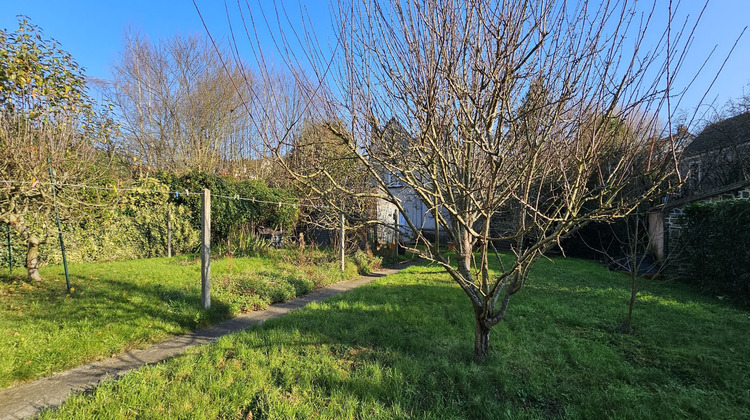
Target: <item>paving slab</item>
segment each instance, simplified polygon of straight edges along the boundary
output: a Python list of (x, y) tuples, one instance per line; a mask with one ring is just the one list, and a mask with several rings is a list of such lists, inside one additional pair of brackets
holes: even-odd
[(377, 278), (393, 274), (406, 267), (406, 265), (393, 269), (383, 269), (373, 274), (346, 281), (336, 283), (290, 301), (272, 305), (267, 310), (250, 312), (222, 322), (187, 334), (176, 336), (155, 344), (145, 349), (130, 350), (111, 358), (81, 366), (47, 377), (0, 390), (0, 420), (11, 420), (26, 419), (37, 415), (42, 409), (56, 407), (61, 404), (74, 393), (90, 391), (103, 381), (115, 379), (143, 365), (155, 364), (178, 355), (192, 347), (212, 343), (222, 336), (245, 330), (303, 307), (312, 302), (319, 302), (373, 281)]

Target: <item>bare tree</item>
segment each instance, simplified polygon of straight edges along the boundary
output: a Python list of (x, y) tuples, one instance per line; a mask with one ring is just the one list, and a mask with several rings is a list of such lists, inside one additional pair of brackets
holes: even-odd
[[(405, 216), (409, 235), (423, 247), (413, 249), (423, 257), (442, 265), (468, 297), (475, 315), (475, 359), (486, 359), (491, 328), (503, 319), (512, 296), (524, 287), (534, 262), (567, 235), (589, 222), (610, 220), (627, 215), (641, 203), (658, 193), (663, 182), (675, 169), (677, 157), (672, 143), (657, 154), (652, 146), (658, 112), (669, 105), (674, 70), (680, 67), (691, 33), (672, 29), (672, 9), (667, 22), (652, 21), (657, 4), (642, 12), (636, 2), (472, 1), (379, 1), (340, 2), (334, 12), (337, 44), (328, 56), (313, 33), (299, 28), (285, 30), (277, 40), (281, 53), (291, 51), (294, 42), (304, 45), (304, 54), (282, 54), (297, 80), (314, 80), (303, 85), (309, 103), (323, 105), (307, 108), (322, 121), (345, 121), (347, 128), (328, 123), (328, 127), (359, 161), (359, 170), (368, 172), (374, 187), (366, 192), (354, 191), (330, 176), (329, 181), (340, 191), (359, 198), (374, 197), (391, 203), (407, 216), (401, 196), (388, 186), (395, 180), (412, 192), (439, 221), (455, 246), (458, 261), (452, 261), (433, 243), (421, 239), (419, 225)], [(311, 189), (317, 188), (308, 175), (296, 171), (278, 145), (288, 135), (279, 133), (264, 140), (278, 151), (276, 156), (294, 178)], [(652, 183), (633, 195), (620, 192), (646, 174)], [(490, 222), (496, 213), (508, 216), (505, 230), (494, 232)], [(512, 258), (501, 258), (494, 248), (499, 241), (511, 244)], [(633, 170), (644, 150), (651, 151), (640, 175)], [(612, 128), (612, 121), (628, 121), (628, 136)], [(266, 14), (255, 12), (250, 34)], [(264, 59), (256, 47), (256, 57), (262, 74)], [(275, 16), (289, 16), (277, 5)], [(492, 254), (498, 259), (495, 268), (489, 267)], [(307, 74), (295, 69), (313, 67)], [(395, 125), (403, 135), (392, 135)], [(616, 144), (619, 154), (609, 153)]]
[[(292, 146), (286, 160), (293, 173), (304, 178), (304, 182), (297, 184), (297, 194), (303, 202), (316, 203), (335, 203), (347, 215), (347, 226), (351, 233), (358, 231), (363, 237), (367, 236), (368, 222), (372, 221), (372, 210), (374, 206), (374, 199), (357, 197), (341, 190), (342, 185), (349, 191), (363, 192), (370, 190), (371, 184), (368, 175), (362, 168), (358, 156), (341, 140), (340, 133), (347, 130), (340, 121), (316, 121), (308, 119), (302, 122), (301, 130), (292, 137)], [(303, 207), (303, 218), (308, 227), (330, 230), (339, 229), (340, 221), (338, 212), (333, 212), (326, 208), (313, 207)], [(361, 242), (369, 244), (365, 237)], [(348, 241), (353, 244), (360, 241)], [(330, 129), (332, 125), (336, 131)]]
[(176, 36), (170, 39), (151, 42), (136, 34), (127, 34), (120, 63), (115, 66), (112, 90), (113, 101), (118, 105), (124, 133), (125, 148), (142, 168), (167, 169), (178, 173), (193, 170), (212, 172), (228, 171), (243, 172), (242, 164), (259, 157), (263, 150), (253, 140), (258, 138), (245, 106), (254, 82), (250, 74), (242, 69), (242, 63), (234, 63), (221, 57), (230, 55), (225, 49), (217, 48), (206, 38)]

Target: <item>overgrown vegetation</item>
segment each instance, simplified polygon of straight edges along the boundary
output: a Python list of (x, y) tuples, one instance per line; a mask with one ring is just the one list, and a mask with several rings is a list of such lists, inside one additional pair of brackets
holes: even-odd
[[(179, 191), (201, 192), (205, 188), (209, 189), (214, 197), (211, 204), (212, 224), (212, 241), (216, 243), (227, 242), (230, 236), (236, 234), (238, 230), (254, 231), (259, 226), (291, 232), (297, 224), (299, 213), (298, 208), (293, 205), (297, 199), (289, 192), (280, 188), (271, 188), (265, 182), (257, 180), (239, 180), (203, 172), (191, 172), (178, 177), (170, 173), (157, 174), (172, 190)], [(201, 208), (199, 196), (182, 194), (173, 199), (175, 203), (186, 206), (189, 210), (192, 224), (196, 229), (200, 229)], [(278, 205), (279, 201), (290, 205)]]
[(531, 272), (526, 293), (517, 296), (515, 312), (496, 327), (492, 336), (492, 351), (483, 365), (475, 364), (470, 344), (474, 315), (465, 309), (470, 304), (440, 267), (420, 265), (320, 304), (315, 304), (247, 332), (222, 338), (214, 345), (200, 347), (168, 362), (140, 369), (121, 379), (101, 385), (91, 394), (74, 396), (58, 410), (45, 412), (41, 418), (274, 418), (633, 418), (747, 418), (750, 414), (750, 379), (747, 375), (750, 343), (745, 333), (750, 326), (748, 313), (718, 300), (697, 296), (683, 284), (654, 284), (647, 281), (639, 299), (640, 314), (634, 335), (616, 333), (630, 295), (629, 278), (587, 261), (558, 259), (540, 261)]
[(294, 298), (319, 287), (357, 275), (357, 266), (349, 260), (345, 274), (341, 272), (334, 255), (309, 247), (304, 251), (289, 249), (274, 250), (262, 258), (225, 258), (212, 261), (212, 308), (208, 311), (200, 310), (200, 259), (189, 255), (172, 258), (159, 258), (120, 262), (75, 264), (70, 267), (73, 287), (71, 295), (64, 292), (62, 268), (58, 266), (42, 267), (41, 272), (48, 282), (25, 282), (23, 273), (10, 277), (0, 274), (0, 387), (7, 387), (16, 382), (41, 377), (94, 360), (104, 358), (131, 348), (143, 347), (172, 335), (181, 333), (222, 320), (240, 312), (267, 308), (269, 304)]
[[(293, 205), (281, 205), (268, 203), (295, 203), (295, 198), (286, 190), (268, 187), (263, 181), (240, 181), (216, 175), (194, 172), (178, 178), (164, 172), (158, 178), (144, 178), (133, 182), (125, 188), (97, 191), (91, 202), (106, 200), (108, 205), (92, 206), (85, 216), (63, 220), (63, 231), (68, 262), (112, 261), (167, 256), (167, 225), (170, 217), (173, 254), (191, 253), (198, 249), (201, 211), (199, 194), (188, 195), (183, 191), (200, 192), (206, 187), (212, 190), (212, 239), (215, 249), (220, 249), (224, 255), (249, 256), (263, 255), (269, 244), (256, 235), (256, 229), (263, 226), (292, 233), (299, 217), (299, 209)], [(61, 250), (55, 239), (39, 246), (39, 265), (61, 263)], [(12, 230), (10, 237), (14, 267), (24, 267), (26, 250), (20, 234)], [(4, 267), (8, 267), (7, 232), (1, 232), (4, 246), (0, 260)]]
[(678, 265), (679, 276), (685, 281), (698, 286), (703, 291), (712, 295), (720, 295), (746, 304), (750, 303), (750, 232), (750, 200), (737, 199), (708, 203), (695, 203), (686, 207), (683, 219), (685, 230), (679, 239), (683, 243), (679, 246), (682, 251)]
[[(251, 160), (248, 154), (237, 155), (239, 146), (236, 139), (247, 139), (240, 116), (216, 125), (205, 123), (226, 117), (236, 108), (239, 99), (225, 82), (216, 84), (216, 80), (228, 80), (214, 67), (194, 70), (208, 78), (199, 82), (189, 77), (191, 89), (176, 92), (161, 104), (172, 111), (159, 114), (169, 115), (171, 132), (154, 134), (150, 125), (146, 132), (134, 133), (133, 115), (143, 116), (143, 101), (116, 95), (120, 108), (117, 116), (126, 119), (125, 131), (120, 133), (113, 106), (104, 106), (91, 95), (83, 69), (56, 40), (46, 38), (40, 28), (21, 16), (16, 32), (0, 30), (0, 181), (0, 223), (12, 232), (3, 231), (3, 244), (10, 242), (10, 253), (15, 269), (25, 268), (30, 279), (40, 282), (39, 266), (62, 261), (56, 220), (58, 212), (69, 262), (122, 260), (167, 255), (167, 219), (172, 220), (172, 253), (192, 252), (196, 249), (200, 222), (200, 202), (198, 194), (168, 194), (172, 191), (200, 192), (205, 187), (214, 193), (212, 240), (228, 249), (236, 246), (229, 239), (239, 231), (251, 234), (259, 226), (290, 232), (296, 226), (299, 214), (294, 195), (282, 188), (270, 188), (263, 180), (253, 180), (270, 165), (265, 159)], [(197, 150), (196, 145), (206, 138), (208, 126), (227, 135), (226, 127), (232, 126), (235, 134), (230, 146), (219, 154), (211, 152), (212, 146), (203, 145), (194, 157), (183, 154)], [(194, 50), (198, 40), (177, 38), (172, 45), (174, 53), (181, 51), (193, 57), (202, 54), (217, 63), (213, 49)], [(122, 77), (118, 79), (119, 94), (141, 92), (148, 83), (160, 79), (152, 74), (138, 74), (147, 78), (125, 86)], [(187, 77), (190, 60), (179, 63), (180, 75)], [(151, 47), (136, 37), (133, 45), (146, 52)], [(183, 112), (188, 123), (172, 124), (176, 114)], [(9, 248), (5, 247), (1, 261), (9, 267)], [(137, 150), (127, 148), (138, 143), (133, 136), (137, 136), (144, 148)], [(155, 179), (146, 175), (158, 170), (168, 170)], [(208, 135), (212, 143), (227, 136)], [(148, 166), (155, 160), (163, 162), (163, 166)], [(122, 66), (119, 75), (124, 77), (128, 66)], [(181, 87), (186, 88), (187, 80), (180, 79)], [(223, 164), (235, 167), (231, 174)], [(197, 171), (187, 173), (184, 165)], [(233, 155), (236, 162), (226, 162)], [(144, 57), (124, 57), (134, 60)]]
[[(127, 190), (116, 194), (111, 192), (113, 206), (93, 209), (90, 215), (75, 221), (67, 221), (63, 226), (66, 254), (69, 262), (115, 261), (166, 256), (168, 244), (168, 218), (171, 218), (171, 243), (173, 255), (195, 252), (199, 244), (199, 231), (191, 223), (189, 210), (185, 207), (170, 202), (169, 187), (154, 178), (145, 178), (136, 182)], [(52, 264), (61, 264), (61, 251), (58, 243), (54, 242), (41, 249), (42, 262)]]

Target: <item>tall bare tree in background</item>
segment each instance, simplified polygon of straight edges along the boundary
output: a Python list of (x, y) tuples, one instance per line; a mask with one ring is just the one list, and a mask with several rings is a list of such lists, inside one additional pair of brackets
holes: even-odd
[[(438, 0), (378, 2), (366, 1), (340, 2), (334, 12), (337, 44), (330, 55), (317, 46), (324, 44), (302, 28), (283, 30), (278, 42), (290, 70), (312, 67), (312, 72), (294, 72), (298, 80), (313, 79), (305, 92), (319, 121), (344, 121), (346, 130), (335, 124), (326, 125), (358, 160), (359, 170), (367, 172), (375, 187), (368, 191), (355, 191), (327, 175), (334, 188), (358, 198), (372, 197), (393, 203), (405, 217), (411, 236), (425, 246), (414, 249), (423, 257), (442, 265), (468, 297), (475, 316), (475, 359), (482, 361), (488, 356), (490, 329), (505, 317), (511, 297), (525, 286), (534, 262), (566, 236), (590, 221), (605, 221), (624, 216), (659, 192), (663, 181), (674, 171), (677, 157), (672, 143), (653, 148), (658, 113), (669, 105), (674, 69), (679, 68), (690, 39), (690, 24), (687, 33), (671, 28), (674, 11), (655, 3), (643, 13), (635, 1), (597, 2)], [(387, 187), (394, 179), (411, 190), (438, 219), (441, 227), (456, 247), (457, 261), (453, 261), (432, 243), (420, 240), (419, 228), (408, 216), (399, 197)], [(264, 139), (298, 182), (314, 187), (308, 175), (295, 170), (283, 152), (288, 135), (277, 133)], [(636, 194), (620, 194), (645, 176), (651, 183)], [(501, 258), (494, 248), (496, 243), (510, 244), (511, 258)], [(498, 214), (509, 219), (503, 230), (491, 229), (491, 221)], [(664, 7), (667, 17), (654, 22), (655, 7)], [(634, 170), (645, 150), (648, 156), (640, 174)], [(289, 16), (278, 4), (276, 10), (262, 15)], [(289, 54), (296, 42), (302, 45), (305, 54)], [(394, 136), (387, 123), (399, 126), (403, 135)], [(264, 71), (264, 58), (256, 53), (260, 73)], [(626, 121), (627, 133), (611, 127)], [(490, 270), (489, 259), (497, 257), (497, 270)], [(262, 21), (256, 9), (253, 22)], [(253, 36), (257, 23), (247, 28)]]
[(112, 96), (119, 109), (124, 135), (124, 148), (133, 154), (133, 160), (145, 169), (165, 169), (180, 173), (192, 170), (211, 172), (232, 172), (238, 175), (257, 176), (253, 162), (263, 157), (262, 143), (256, 143), (258, 127), (251, 122), (252, 114), (246, 107), (254, 81), (249, 73), (241, 70), (242, 64), (222, 57), (230, 54), (223, 48), (215, 48), (207, 38), (176, 36), (170, 39), (151, 42), (136, 34), (128, 34), (125, 39), (120, 63), (115, 66)]

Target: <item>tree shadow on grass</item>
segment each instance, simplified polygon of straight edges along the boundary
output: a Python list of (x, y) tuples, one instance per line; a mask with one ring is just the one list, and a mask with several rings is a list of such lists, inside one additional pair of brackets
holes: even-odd
[(105, 286), (89, 283), (89, 279), (75, 275), (70, 279), (77, 287), (65, 312), (66, 321), (85, 320), (100, 328), (115, 323), (130, 323), (149, 320), (159, 320), (167, 324), (190, 330), (231, 317), (230, 307), (219, 300), (213, 299), (210, 310), (204, 311), (201, 307), (201, 298), (199, 293), (192, 293), (181, 288), (165, 286), (156, 282), (148, 284), (139, 284), (106, 277), (98, 279), (96, 283), (107, 284)]
[(20, 309), (1, 311), (4, 320), (0, 324), (22, 333), (6, 338), (7, 345), (0, 353), (3, 357), (31, 359), (28, 364), (14, 364), (7, 377), (0, 378), (0, 384), (37, 378), (133, 348), (142, 347), (174, 335), (190, 331), (231, 317), (230, 306), (214, 299), (210, 310), (203, 311), (199, 294), (188, 292), (177, 287), (157, 284), (138, 284), (103, 276), (95, 281), (74, 274), (70, 279), (74, 285), (74, 293), (68, 294), (63, 282), (51, 282), (38, 285), (32, 289), (25, 288), (3, 298)]
[[(446, 283), (421, 285), (383, 285), (367, 286), (269, 322), (260, 329), (250, 333), (273, 338), (265, 343), (248, 346), (266, 352), (281, 351), (293, 358), (306, 353), (311, 346), (332, 356), (347, 374), (322, 371), (313, 377), (314, 387), (329, 395), (340, 393), (353, 396), (359, 401), (386, 407), (399, 406), (411, 414), (445, 417), (499, 418), (505, 415), (509, 401), (517, 397), (509, 394), (501, 383), (502, 355), (497, 352), (484, 366), (473, 362), (473, 314), (470, 303), (457, 286)], [(271, 372), (274, 385), (284, 388), (291, 381), (281, 372)], [(246, 346), (240, 334), (235, 339), (238, 346)]]
[[(603, 407), (613, 405), (625, 409), (647, 409), (648, 403), (623, 406), (618, 393), (603, 392), (601, 388), (626, 389), (638, 395), (651, 395), (656, 388), (675, 406), (675, 413), (694, 404), (683, 400), (680, 393), (697, 388), (726, 393), (726, 377), (711, 373), (712, 365), (701, 361), (700, 356), (685, 358), (696, 349), (678, 348), (680, 340), (694, 341), (704, 326), (696, 325), (687, 336), (684, 331), (672, 331), (675, 319), (688, 318), (699, 324), (710, 321), (687, 301), (671, 302), (673, 295), (658, 298), (666, 301), (643, 302), (642, 322), (651, 326), (642, 337), (623, 337), (607, 327), (619, 321), (619, 308), (626, 309), (627, 289), (614, 289), (604, 281), (581, 289), (560, 287), (554, 283), (539, 282), (513, 298), (507, 319), (492, 330), (490, 359), (483, 365), (475, 364), (472, 357), (474, 321), (470, 303), (458, 287), (450, 283), (410, 284), (377, 284), (359, 289), (266, 324), (256, 335), (274, 337), (255, 347), (267, 349), (292, 349), (291, 354), (305, 354), (305, 347), (314, 346), (326, 348), (348, 374), (322, 373), (314, 379), (316, 386), (331, 394), (342, 392), (363, 401), (376, 401), (386, 406), (408, 403), (410, 412), (426, 415), (494, 418), (520, 414), (545, 417), (561, 417), (582, 407), (605, 416)], [(384, 380), (379, 374), (356, 374), (358, 368), (391, 372)], [(273, 374), (274, 383), (282, 388), (286, 380)], [(675, 342), (663, 337), (675, 335)], [(668, 391), (676, 386), (684, 391)]]

